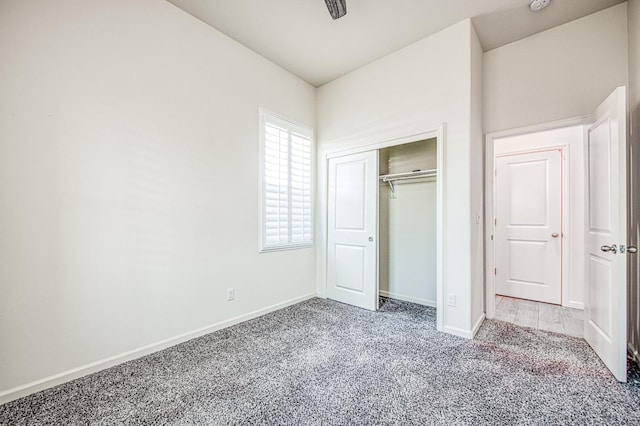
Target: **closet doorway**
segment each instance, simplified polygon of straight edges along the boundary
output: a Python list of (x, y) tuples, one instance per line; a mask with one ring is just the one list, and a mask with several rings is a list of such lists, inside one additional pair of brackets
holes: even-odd
[[(345, 151), (326, 153), (326, 211), (326, 239), (325, 255), (326, 274), (322, 289), (327, 298), (372, 310), (378, 310), (379, 295), (438, 308), (443, 293), (442, 270), (442, 174), (443, 157), (441, 148), (442, 132), (436, 131), (393, 140)], [(442, 322), (438, 310), (438, 327)]]
[(435, 138), (387, 148), (379, 150), (379, 169), (381, 177), (379, 187), (379, 295), (429, 306), (436, 307), (437, 257), (436, 246), (437, 148)]

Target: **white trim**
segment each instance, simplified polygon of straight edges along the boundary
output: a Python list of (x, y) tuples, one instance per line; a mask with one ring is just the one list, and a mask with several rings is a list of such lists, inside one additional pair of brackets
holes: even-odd
[[(309, 248), (313, 247), (315, 243), (315, 186), (316, 178), (315, 174), (316, 166), (316, 149), (315, 132), (313, 127), (296, 121), (280, 114), (275, 113), (259, 106), (258, 111), (258, 161), (258, 253), (264, 253)], [(311, 241), (285, 243), (285, 244), (265, 246), (263, 225), (264, 211), (264, 161), (265, 119), (266, 117), (282, 126), (306, 136), (310, 138), (311, 144), (311, 159), (310, 163), (311, 183), (311, 224), (312, 228)]]
[(443, 332), (467, 339), (473, 339), (473, 335), (471, 330), (467, 330), (451, 326), (446, 326), (441, 330), (437, 330)]
[[(485, 233), (485, 312), (487, 318), (495, 318), (495, 277), (494, 273), (495, 261), (494, 242), (490, 237), (495, 235), (494, 222), (494, 215), (495, 209), (494, 196), (495, 188), (494, 173), (495, 165), (494, 144), (496, 139), (563, 128), (578, 126), (583, 126), (589, 122), (589, 116), (583, 116), (575, 118), (544, 123), (512, 129), (488, 133), (485, 136)], [(570, 193), (566, 193), (566, 199), (570, 197)], [(569, 232), (568, 226), (566, 231)], [(563, 301), (565, 300), (563, 293)]]
[(382, 296), (403, 301), (419, 304), (425, 306), (433, 307), (437, 307), (437, 302), (433, 300), (429, 300), (400, 294), (383, 290), (379, 290), (379, 295)]
[(277, 304), (207, 326), (132, 350), (72, 369), (10, 389), (0, 393), (0, 405), (23, 397), (73, 380), (111, 367), (119, 364), (145, 356), (207, 334), (247, 321), (301, 302), (315, 297), (316, 293), (312, 293), (285, 301)]
[(472, 329), (471, 332), (472, 337), (470, 338), (475, 338), (475, 337), (477, 333), (484, 321), (486, 317), (487, 316), (483, 313), (478, 320), (477, 320)]
[(584, 303), (582, 302), (568, 301), (566, 305), (563, 302), (563, 306), (570, 308), (582, 310), (584, 310)]
[(473, 339), (476, 335), (486, 317), (487, 316), (483, 313), (473, 326), (471, 330), (465, 330), (457, 327), (445, 326), (442, 331), (461, 337), (467, 339)]
[(315, 223), (317, 248), (316, 257), (316, 277), (317, 297), (326, 298), (327, 272), (327, 234), (328, 160), (331, 158), (390, 147), (427, 139), (436, 138), (437, 148), (437, 192), (436, 201), (437, 235), (436, 239), (437, 267), (437, 295), (436, 302), (441, 309), (437, 309), (437, 329), (444, 332), (443, 326), (445, 322), (444, 296), (445, 292), (444, 261), (444, 220), (445, 216), (444, 171), (444, 162), (446, 146), (445, 139), (445, 124), (432, 127), (423, 127), (424, 131), (416, 131), (416, 127), (422, 127), (414, 123), (413, 130), (405, 133), (401, 131), (386, 132), (386, 136), (368, 135), (341, 139), (339, 148), (335, 146), (337, 141), (328, 142), (319, 148), (317, 169), (318, 173), (317, 181), (316, 216), (319, 220)]

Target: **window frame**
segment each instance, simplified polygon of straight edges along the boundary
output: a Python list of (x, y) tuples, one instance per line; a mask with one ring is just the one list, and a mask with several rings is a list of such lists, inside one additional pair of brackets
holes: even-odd
[[(264, 108), (259, 108), (259, 139), (258, 137), (259, 151), (258, 159), (259, 167), (259, 186), (258, 190), (259, 194), (258, 241), (258, 252), (263, 253), (310, 248), (314, 246), (315, 242), (315, 165), (316, 159), (314, 130), (313, 127), (300, 123), (287, 117), (273, 112)], [(311, 199), (310, 204), (311, 237), (310, 241), (296, 242), (290, 241), (286, 243), (274, 244), (267, 245), (265, 233), (266, 229), (265, 222), (265, 217), (266, 211), (265, 204), (266, 200), (265, 187), (265, 125), (270, 122), (286, 128), (289, 133), (294, 132), (298, 133), (309, 138), (311, 147), (310, 176), (310, 189)], [(291, 173), (291, 163), (289, 163), (289, 173)], [(291, 208), (291, 199), (289, 199), (289, 208)], [(288, 222), (291, 225), (291, 216)], [(289, 148), (291, 143), (289, 138)]]

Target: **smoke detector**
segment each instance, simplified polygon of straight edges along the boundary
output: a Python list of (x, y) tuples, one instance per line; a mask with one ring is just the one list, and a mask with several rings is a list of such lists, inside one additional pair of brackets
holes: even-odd
[(548, 6), (551, 0), (530, 0), (530, 4), (529, 6), (531, 10), (535, 12), (539, 11)]

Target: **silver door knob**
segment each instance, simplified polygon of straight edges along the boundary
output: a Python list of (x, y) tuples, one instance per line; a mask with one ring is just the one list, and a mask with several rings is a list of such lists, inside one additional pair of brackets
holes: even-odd
[(609, 246), (605, 245), (601, 246), (601, 251), (606, 252), (611, 252), (614, 254), (618, 253), (617, 252), (617, 245), (614, 244), (614, 245)]
[(373, 240), (373, 237), (370, 236), (368, 239), (369, 242), (373, 242), (374, 238)]
[(636, 254), (638, 250), (636, 246), (628, 246), (627, 248), (627, 252), (631, 254)]
[(553, 233), (551, 234), (552, 238), (558, 238), (559, 234), (557, 233)]

